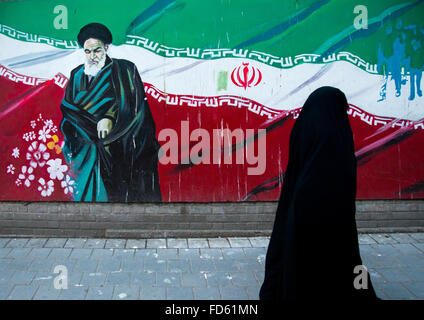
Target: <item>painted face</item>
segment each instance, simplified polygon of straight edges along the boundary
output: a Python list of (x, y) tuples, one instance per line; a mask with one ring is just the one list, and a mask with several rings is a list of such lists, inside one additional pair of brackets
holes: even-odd
[(87, 61), (89, 65), (98, 65), (100, 61), (104, 59), (106, 52), (108, 48), (108, 45), (105, 46), (102, 41), (97, 39), (91, 38), (90, 38), (85, 41), (84, 46), (84, 52), (86, 56)]

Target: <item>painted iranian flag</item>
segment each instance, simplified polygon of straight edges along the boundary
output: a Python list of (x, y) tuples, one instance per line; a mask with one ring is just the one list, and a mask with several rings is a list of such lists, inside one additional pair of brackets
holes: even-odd
[[(94, 12), (91, 4), (80, 1), (64, 2), (61, 14), (67, 14), (67, 29), (56, 29), (52, 27), (59, 14), (53, 14), (53, 5), (40, 1), (9, 3), (0, 3), (0, 112), (2, 151), (0, 165), (2, 184), (1, 200), (71, 200), (75, 182), (60, 151), (64, 140), (59, 127), (61, 118), (60, 105), (71, 70), (84, 62), (85, 56), (75, 40), (79, 29), (89, 22), (101, 22), (111, 29), (114, 39), (108, 53), (111, 58), (125, 59), (135, 63), (141, 76), (160, 140), (163, 130), (172, 129), (178, 133), (179, 163), (158, 163), (163, 201), (221, 201), (274, 200), (278, 198), (288, 157), (288, 141), (291, 128), (304, 102), (310, 93), (322, 86), (334, 86), (345, 92), (350, 106), (349, 115), (354, 133), (358, 162), (358, 197), (391, 199), (424, 197), (424, 168), (422, 151), (424, 107), (420, 79), (423, 66), (424, 28), (420, 21), (418, 12), (424, 10), (424, 1), (388, 1), (380, 4), (369, 0), (367, 29), (355, 27), (355, 1), (261, 1), (223, 1), (218, 4), (195, 1), (159, 1), (129, 1), (117, 7), (116, 2), (107, 1)], [(212, 161), (214, 146), (210, 145), (210, 162), (184, 162), (197, 143), (189, 134), (199, 128), (206, 130), (213, 141), (214, 134), (242, 129), (243, 134), (222, 149), (222, 159), (216, 163)], [(30, 166), (35, 151), (45, 165)], [(253, 148), (257, 156), (247, 160), (248, 145)], [(38, 19), (25, 19), (24, 11), (31, 11)], [(231, 163), (224, 160), (226, 151), (230, 150)], [(266, 151), (260, 148), (261, 141), (266, 141)], [(188, 130), (189, 137), (184, 138), (183, 130)], [(248, 174), (255, 167), (258, 174)], [(10, 128), (11, 118), (16, 125)]]

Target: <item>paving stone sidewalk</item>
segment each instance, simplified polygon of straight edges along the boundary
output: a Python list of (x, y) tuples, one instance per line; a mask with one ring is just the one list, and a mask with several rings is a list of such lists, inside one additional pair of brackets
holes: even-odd
[[(172, 239), (155, 239), (135, 240), (127, 239), (24, 238), (0, 238), (0, 299), (67, 299), (150, 299), (243, 300), (258, 299), (258, 292), (264, 276), (264, 266), (266, 250), (270, 239), (266, 237), (248, 238)], [(367, 267), (378, 296), (384, 299), (424, 299), (424, 233), (398, 233), (396, 234), (360, 234), (359, 238), (362, 260)], [(61, 277), (67, 275), (67, 289), (55, 289), (55, 285), (65, 285)]]

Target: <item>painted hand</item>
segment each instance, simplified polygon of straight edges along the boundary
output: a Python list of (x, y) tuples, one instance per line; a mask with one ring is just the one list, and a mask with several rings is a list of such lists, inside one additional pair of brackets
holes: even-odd
[(104, 139), (110, 132), (112, 128), (112, 122), (111, 120), (107, 118), (104, 118), (98, 122), (97, 126), (98, 136), (100, 139)]

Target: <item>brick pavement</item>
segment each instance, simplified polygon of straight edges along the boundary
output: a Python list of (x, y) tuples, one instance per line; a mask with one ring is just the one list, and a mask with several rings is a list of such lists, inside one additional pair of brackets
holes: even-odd
[[(269, 238), (264, 237), (241, 238), (137, 239), (24, 238), (0, 238), (0, 299), (125, 299), (164, 299), (239, 300), (258, 299), (258, 292), (264, 276), (264, 261)], [(369, 271), (378, 296), (384, 299), (424, 299), (424, 233), (397, 233), (395, 234), (360, 234), (359, 239), (362, 259)], [(54, 289), (55, 278), (64, 273), (54, 273), (56, 266), (66, 266), (68, 278), (68, 289)]]

